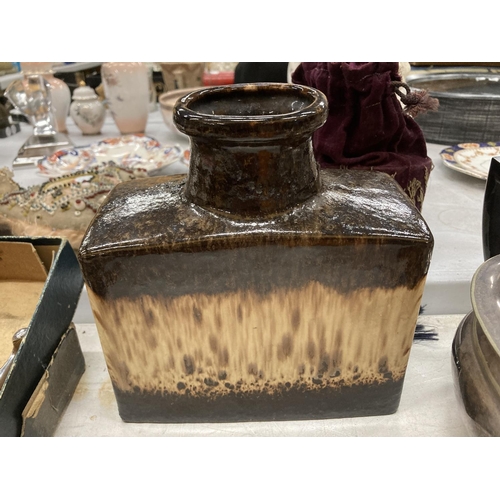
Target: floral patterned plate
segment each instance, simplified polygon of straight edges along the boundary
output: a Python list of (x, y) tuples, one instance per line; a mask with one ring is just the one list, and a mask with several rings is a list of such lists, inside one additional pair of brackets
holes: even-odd
[(38, 164), (39, 174), (46, 177), (54, 177), (80, 171), (84, 171), (94, 167), (113, 163), (118, 166), (134, 169), (142, 169), (150, 173), (166, 167), (181, 158), (183, 151), (178, 145), (168, 146), (162, 145), (154, 139), (143, 134), (130, 134), (119, 137), (106, 139), (87, 146), (61, 150), (40, 160)]
[(489, 142), (487, 143), (464, 143), (448, 147), (442, 150), (440, 154), (444, 164), (448, 167), (468, 175), (485, 180), (487, 179), (489, 171), (491, 160), (494, 156), (500, 156), (500, 142)]

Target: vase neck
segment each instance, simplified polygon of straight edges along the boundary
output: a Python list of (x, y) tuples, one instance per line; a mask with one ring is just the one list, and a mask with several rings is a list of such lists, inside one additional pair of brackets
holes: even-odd
[(326, 97), (314, 89), (288, 84), (254, 84), (218, 87), (196, 91), (180, 99), (174, 108), (174, 120), (178, 128), (191, 138), (191, 152), (190, 167), (185, 192), (189, 201), (205, 208), (211, 208), (243, 217), (254, 217), (267, 216), (285, 211), (315, 195), (319, 188), (319, 174), (312, 147), (312, 133), (326, 121), (327, 108)]
[(185, 193), (189, 201), (205, 208), (210, 208), (246, 217), (264, 216), (285, 211), (315, 195), (319, 187), (319, 174), (317, 165), (313, 157), (311, 141), (307, 140), (295, 145), (249, 144), (240, 145), (216, 144), (211, 141), (192, 140), (190, 167)]

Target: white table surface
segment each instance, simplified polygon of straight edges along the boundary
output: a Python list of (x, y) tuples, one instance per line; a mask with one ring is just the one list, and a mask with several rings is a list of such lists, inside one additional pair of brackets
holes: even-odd
[(486, 181), (460, 173), (445, 166), (440, 157), (440, 153), (447, 145), (428, 144), (428, 154), (435, 166), (430, 176), (429, 183), (422, 211), (423, 216), (427, 222), (435, 239), (432, 259), (422, 302), (426, 307), (426, 314), (446, 314), (465, 313), (471, 309), (470, 294), (470, 283), (472, 276), (483, 261), (482, 238), (482, 213)]
[[(416, 342), (413, 346), (399, 411), (392, 416), (316, 421), (228, 424), (190, 424), (180, 425), (126, 424), (120, 420), (85, 289), (74, 318), (88, 368), (55, 435), (64, 436), (297, 436), (467, 436), (467, 429), (461, 418), (451, 379), (451, 342), (460, 321), (471, 308), (469, 294), (471, 277), (483, 260), (481, 232), (482, 208), (485, 182), (449, 169), (442, 164), (439, 154), (446, 145), (428, 144), (428, 153), (434, 163), (422, 212), (435, 238), (434, 251), (422, 302), (425, 307), (425, 316), (421, 316), (419, 322), (436, 329), (440, 340)], [(187, 138), (167, 129), (158, 110), (150, 114), (146, 133), (164, 144), (178, 143), (182, 147), (188, 147)], [(21, 132), (7, 139), (0, 139), (0, 166), (11, 166), (18, 150), (31, 133), (31, 127), (23, 124)], [(109, 115), (100, 136), (85, 137), (68, 117), (69, 137), (77, 147), (103, 138), (120, 135)], [(44, 182), (34, 168), (15, 168), (14, 178), (23, 187)], [(166, 174), (188, 171), (180, 161), (167, 168)]]

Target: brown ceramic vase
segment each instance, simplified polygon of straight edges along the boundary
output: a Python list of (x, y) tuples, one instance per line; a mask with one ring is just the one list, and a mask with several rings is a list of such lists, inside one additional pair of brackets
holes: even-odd
[(122, 420), (134, 422), (208, 422), (329, 418), (389, 414), (398, 407), (433, 243), (432, 235), (417, 209), (392, 178), (384, 173), (342, 170), (320, 172), (313, 156), (311, 135), (327, 118), (326, 96), (314, 89), (292, 84), (256, 84), (206, 88), (180, 98), (174, 109), (175, 124), (192, 139), (189, 175), (146, 178), (123, 183), (114, 188), (87, 230), (79, 257)]

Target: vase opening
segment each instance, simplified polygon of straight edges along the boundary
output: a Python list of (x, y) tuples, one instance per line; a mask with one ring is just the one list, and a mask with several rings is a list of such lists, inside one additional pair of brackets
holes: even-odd
[(268, 141), (274, 141), (293, 136), (308, 137), (325, 122), (328, 107), (326, 97), (316, 89), (292, 84), (279, 84), (263, 83), (261, 84), (243, 84), (212, 87), (195, 91), (179, 99), (174, 108), (174, 122), (180, 131), (192, 137), (218, 138), (222, 140), (239, 140), (246, 139), (250, 141), (260, 139)]
[(295, 92), (284, 92), (281, 88), (264, 88), (258, 92), (253, 92), (248, 89), (241, 88), (234, 91), (223, 94), (208, 93), (200, 99), (193, 102), (190, 107), (190, 110), (203, 114), (237, 117), (247, 117), (273, 115), (272, 116), (289, 114), (301, 110), (310, 105), (314, 102), (314, 97), (309, 94), (298, 94)]

